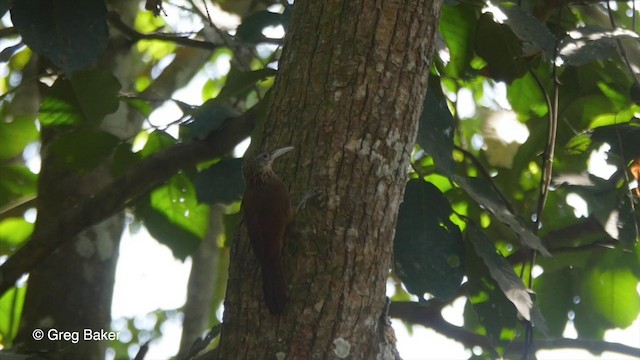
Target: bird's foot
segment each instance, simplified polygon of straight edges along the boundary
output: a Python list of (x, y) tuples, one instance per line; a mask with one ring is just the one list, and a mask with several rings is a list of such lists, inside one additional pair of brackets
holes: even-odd
[(302, 199), (299, 203), (296, 208), (296, 213), (297, 213), (304, 209), (308, 201), (313, 198), (322, 194), (321, 190), (319, 188), (315, 188), (311, 190), (306, 192)]

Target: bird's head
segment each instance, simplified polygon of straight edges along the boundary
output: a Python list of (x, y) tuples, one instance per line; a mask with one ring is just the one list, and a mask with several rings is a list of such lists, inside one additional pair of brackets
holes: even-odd
[(275, 175), (271, 167), (274, 160), (288, 152), (294, 149), (294, 147), (289, 146), (287, 147), (280, 148), (270, 152), (262, 152), (244, 161), (243, 168), (243, 172), (244, 178), (247, 183), (264, 179), (266, 176)]

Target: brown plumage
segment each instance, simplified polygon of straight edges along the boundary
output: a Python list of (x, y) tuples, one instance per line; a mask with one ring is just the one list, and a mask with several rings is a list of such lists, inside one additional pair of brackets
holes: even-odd
[(243, 175), (246, 183), (246, 187), (242, 203), (242, 210), (251, 244), (260, 265), (262, 275), (263, 291), (267, 307), (272, 314), (282, 314), (288, 298), (283, 268), (282, 252), (286, 228), (293, 215), (290, 198), (286, 186), (273, 171), (271, 165), (276, 158), (292, 150), (294, 147), (284, 147), (271, 152), (263, 152), (246, 160), (243, 166)]

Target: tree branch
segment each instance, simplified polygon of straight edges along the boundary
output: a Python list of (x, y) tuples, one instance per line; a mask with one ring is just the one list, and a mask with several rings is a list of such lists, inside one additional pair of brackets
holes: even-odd
[(180, 144), (146, 158), (110, 184), (92, 195), (82, 199), (55, 218), (49, 218), (36, 224), (36, 228), (29, 241), (9, 258), (0, 268), (0, 296), (10, 289), (21, 276), (40, 264), (48, 255), (73, 238), (81, 231), (106, 219), (134, 203), (150, 191), (166, 181), (181, 169), (192, 166), (200, 162), (229, 153), (241, 141), (249, 136), (255, 124), (259, 104), (237, 118), (228, 120), (225, 126), (212, 134), (204, 140), (195, 140), (188, 143)]
[(144, 34), (139, 32), (125, 24), (118, 13), (114, 11), (109, 11), (108, 18), (109, 23), (130, 39), (135, 41), (144, 40), (157, 40), (171, 42), (181, 45), (186, 46), (211, 50), (215, 50), (223, 46), (220, 44), (190, 38), (183, 36), (178, 36), (173, 34), (159, 33)]
[[(425, 304), (414, 302), (391, 302), (389, 310), (389, 316), (411, 324), (421, 325), (433, 329), (439, 333), (459, 342), (468, 348), (479, 346), (497, 357), (495, 346), (490, 338), (472, 332), (447, 322), (441, 315), (442, 307), (438, 301), (430, 300)], [(574, 348), (583, 349), (593, 353), (608, 351), (633, 356), (640, 356), (640, 349), (618, 343), (595, 340), (590, 340), (562, 338), (558, 339), (536, 339), (532, 346), (532, 351), (547, 349)], [(514, 341), (507, 346), (504, 355), (521, 355), (524, 345), (523, 341)]]

